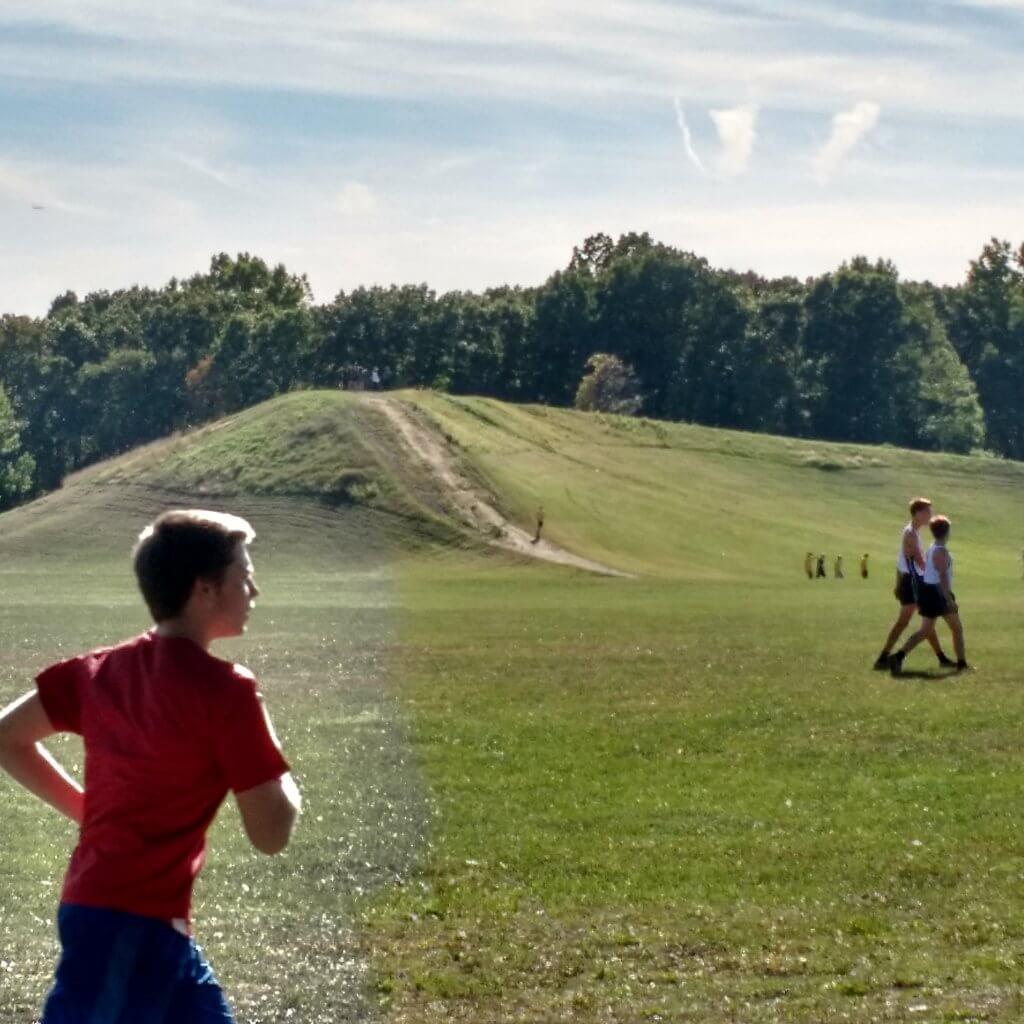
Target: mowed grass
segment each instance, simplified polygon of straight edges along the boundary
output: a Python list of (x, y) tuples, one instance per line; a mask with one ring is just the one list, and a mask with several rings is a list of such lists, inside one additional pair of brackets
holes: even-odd
[(792, 581), (808, 550), (829, 555), (844, 554), (847, 575), (855, 575), (860, 554), (870, 553), (875, 573), (891, 577), (908, 498), (922, 491), (955, 522), (952, 546), (966, 572), (993, 579), (1020, 578), (1024, 536), (1024, 463), (783, 438), (536, 406), (513, 406), (487, 399), (403, 391), (401, 398), (424, 411), (450, 439), (452, 448), (496, 494), (507, 514), (532, 530), (537, 505), (545, 506), (545, 537), (621, 569), (671, 579)]
[[(236, 471), (217, 503), (250, 512), (261, 534), (255, 553), (265, 592), (249, 635), (229, 651), (257, 671), (309, 801), (299, 840), (280, 861), (248, 852), (231, 811), (217, 825), (197, 907), (197, 930), (246, 1020), (345, 1021), (371, 1009), (388, 1021), (919, 1021), (1024, 1019), (1024, 865), (1020, 837), (1021, 642), (1024, 469), (1014, 464), (800, 442), (410, 393), (452, 439), (452, 449), (524, 526), (543, 501), (547, 534), (577, 552), (638, 574), (636, 579), (599, 578), (448, 543), (429, 509), (429, 488), (372, 419), (365, 430), (381, 446), (360, 471), (374, 481), (393, 464), (402, 488), (310, 502), (267, 461), (254, 499)], [(0, 517), (0, 700), (19, 692), (45, 661), (145, 625), (124, 569), (125, 538), (176, 485), (166, 459), (148, 490), (94, 470), (42, 504)], [(907, 666), (923, 673), (897, 682), (868, 668), (894, 615), (891, 564), (906, 498), (922, 490), (953, 516), (957, 581), (975, 673), (958, 678), (935, 672), (924, 649)], [(50, 919), (71, 831), (6, 786), (0, 856), (0, 1022), (31, 1021), (55, 954)], [(337, 414), (360, 436), (359, 411), (346, 396), (290, 396), (288, 429), (301, 431), (305, 401), (313, 418)], [(805, 550), (846, 554), (848, 579), (808, 582), (800, 569)], [(274, 402), (247, 415), (273, 433)], [(855, 555), (872, 552), (872, 578), (856, 577)], [(183, 463), (197, 464), (188, 438), (176, 442)], [(396, 516), (393, 495), (414, 496)], [(340, 465), (355, 459), (338, 440)], [(233, 450), (229, 424), (217, 442)]]
[[(243, 1022), (309, 1021), (324, 1024), (365, 1018), (366, 966), (352, 908), (366, 894), (406, 878), (422, 841), (427, 796), (407, 752), (388, 673), (397, 637), (390, 517), (369, 518), (361, 508), (337, 509), (300, 500), (238, 496), (209, 503), (247, 513), (259, 532), (253, 552), (262, 593), (247, 638), (217, 647), (216, 654), (246, 663), (255, 671), (307, 801), (300, 829), (285, 856), (269, 859), (249, 848), (230, 800), (211, 831), (207, 864), (196, 888), (196, 931)], [(199, 503), (195, 495), (81, 485), (74, 480), (66, 491), (0, 520), (0, 621), (0, 706), (26, 690), (40, 668), (61, 657), (125, 638), (149, 626), (126, 558), (135, 533), (163, 507)], [(21, 1024), (37, 1020), (56, 962), (55, 914), (63, 872), (74, 841), (73, 827), (6, 781), (0, 783), (0, 1023)], [(61, 737), (48, 744), (71, 769), (81, 772), (81, 743), (74, 737)]]
[[(740, 1021), (1019, 1020), (1024, 941), (1024, 857), (1020, 854), (1021, 764), (1020, 593), (1009, 583), (963, 598), (976, 674), (893, 680), (868, 668), (895, 605), (881, 580), (757, 585), (598, 580), (509, 571), (442, 580), (428, 574), (406, 581), (406, 602), (417, 610), (404, 632), (407, 672), (403, 687), (427, 781), (440, 802), (423, 888), (410, 887), (373, 908), (382, 989), (397, 1020), (646, 1020)], [(922, 652), (910, 666), (932, 673), (933, 661)]]
[[(1020, 465), (766, 438), (438, 396), (411, 395), (524, 525), (543, 502), (547, 536), (641, 577), (627, 582), (523, 567), (406, 572), (403, 693), (413, 718), (415, 746), (440, 806), (422, 882), (371, 907), (381, 994), (395, 1020), (658, 1020), (729, 1021), (1024, 1020), (1024, 866), (1020, 838), (1021, 627), (1024, 478)], [(907, 665), (916, 674), (898, 682), (869, 668), (895, 613), (892, 561), (906, 499), (924, 491), (954, 517), (958, 587), (976, 674), (958, 677), (939, 672), (923, 649)], [(800, 570), (805, 550), (845, 553), (848, 579), (808, 582)], [(855, 558), (872, 553), (872, 577), (860, 580)]]

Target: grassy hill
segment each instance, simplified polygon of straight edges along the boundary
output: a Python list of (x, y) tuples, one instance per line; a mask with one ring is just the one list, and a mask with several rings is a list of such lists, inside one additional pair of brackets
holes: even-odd
[(309, 392), (284, 396), (191, 432), (153, 443), (69, 476), (61, 489), (1, 517), (0, 570), (24, 559), (48, 558), (50, 545), (56, 545), (59, 558), (102, 563), (126, 551), (128, 538), (160, 509), (182, 504), (239, 510), (253, 518), (268, 558), (309, 559), (323, 545), (332, 557), (366, 563), (421, 549), (427, 543), (458, 545), (460, 538), (445, 520), (439, 496), (427, 473), (401, 451), (384, 417), (371, 406), (344, 392)]
[[(1024, 864), (1018, 836), (1024, 691), (1020, 686), (1024, 465), (784, 439), (414, 392), (391, 396), (447, 437), (450, 451), (511, 518), (529, 529), (538, 502), (547, 510), (545, 534), (571, 550), (637, 575), (617, 580), (518, 558), (466, 535), (435, 478), (401, 446), (387, 419), (364, 396), (297, 393), (83, 471), (46, 498), (0, 517), (0, 703), (17, 694), (49, 660), (146, 626), (125, 559), (134, 534), (160, 507), (198, 503), (248, 513), (260, 534), (254, 551), (262, 593), (248, 636), (222, 650), (255, 669), (308, 800), (300, 835), (284, 858), (269, 861), (248, 851), (232, 811), (221, 815), (198, 894), (197, 930), (244, 1020), (334, 1023), (375, 1011), (384, 1021), (785, 1021), (1020, 1020)], [(976, 674), (939, 674), (922, 650), (901, 682), (868, 668), (893, 615), (892, 560), (907, 498), (922, 491), (953, 518), (958, 589)], [(32, 1020), (56, 952), (49, 921), (72, 831), (1, 782), (0, 1023)], [(848, 580), (808, 582), (800, 568), (805, 550), (847, 555)], [(856, 578), (854, 558), (867, 550), (874, 561), (870, 580)], [(74, 739), (54, 744), (72, 766), (81, 758)]]
[[(955, 545), (966, 571), (1016, 577), (1024, 538), (1024, 465), (1007, 461), (798, 440), (536, 406), (516, 406), (487, 399), (413, 391), (396, 393), (395, 399), (418, 411), (447, 438), (453, 454), (513, 521), (531, 529), (538, 504), (546, 509), (545, 535), (574, 552), (646, 576), (715, 580), (789, 579), (808, 551), (845, 554), (849, 570), (862, 552), (871, 552), (876, 571), (890, 570), (897, 527), (910, 492), (926, 494), (955, 520)], [(350, 553), (360, 559), (463, 545), (468, 541), (430, 472), (400, 444), (393, 428), (366, 397), (343, 392), (302, 392), (287, 395), (185, 435), (153, 444), (72, 475), (61, 490), (4, 516), (0, 550), (10, 559), (45, 548), (44, 539), (91, 531), (93, 542), (77, 547), (74, 557), (105, 558), (117, 544), (110, 517), (141, 516), (177, 501), (268, 510), (273, 538), (281, 509), (305, 507), (307, 520), (298, 530), (282, 525), (293, 546), (323, 530), (330, 536), (359, 536)]]
[(517, 520), (529, 525), (538, 503), (546, 510), (545, 533), (570, 549), (621, 568), (649, 575), (712, 579), (787, 579), (797, 572), (806, 551), (846, 554), (848, 571), (861, 553), (871, 552), (876, 570), (891, 571), (906, 501), (921, 492), (958, 522), (954, 545), (973, 572), (1019, 576), (1024, 533), (1024, 465), (1005, 461), (913, 452), (901, 449), (815, 442), (536, 406), (514, 406), (487, 399), (411, 392), (404, 396), (431, 416)]

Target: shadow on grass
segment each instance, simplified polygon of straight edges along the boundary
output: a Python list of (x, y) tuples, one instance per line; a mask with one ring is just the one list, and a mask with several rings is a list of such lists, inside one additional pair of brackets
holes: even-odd
[(893, 676), (894, 679), (905, 680), (921, 680), (942, 681), (956, 678), (962, 674), (950, 669), (928, 670), (921, 670), (905, 669), (897, 676)]

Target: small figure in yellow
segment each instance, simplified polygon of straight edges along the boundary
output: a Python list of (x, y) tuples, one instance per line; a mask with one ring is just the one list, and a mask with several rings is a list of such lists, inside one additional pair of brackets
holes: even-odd
[(860, 560), (860, 572), (863, 579), (868, 579), (869, 573), (868, 561), (869, 559), (869, 554), (865, 553)]
[(538, 507), (536, 515), (536, 531), (531, 543), (535, 544), (539, 542), (541, 538), (541, 534), (544, 523), (544, 509), (542, 505)]
[(807, 552), (804, 561), (804, 570), (809, 580), (813, 579), (813, 569), (814, 557), (812, 552)]
[(839, 555), (835, 557), (834, 568), (834, 577), (837, 579), (844, 579), (843, 564), (843, 555)]

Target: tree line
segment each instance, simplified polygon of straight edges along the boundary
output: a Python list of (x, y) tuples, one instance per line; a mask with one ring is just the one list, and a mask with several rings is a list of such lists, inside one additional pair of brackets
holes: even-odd
[(68, 472), (178, 430), (189, 428), (298, 387), (342, 387), (363, 369), (374, 367), (388, 387), (422, 386), (524, 402), (571, 405), (580, 394), (589, 408), (610, 408), (659, 418), (796, 436), (962, 452), (984, 449), (1002, 456), (1024, 459), (1024, 251), (994, 238), (970, 266), (964, 284), (953, 287), (902, 281), (892, 263), (857, 258), (820, 277), (771, 279), (715, 269), (704, 258), (655, 241), (646, 234), (594, 235), (575, 248), (569, 263), (538, 286), (438, 293), (423, 285), (360, 288), (315, 305), (306, 278), (247, 254), (214, 256), (208, 271), (157, 289), (140, 287), (55, 298), (45, 318), (0, 317), (0, 509), (59, 486)]

